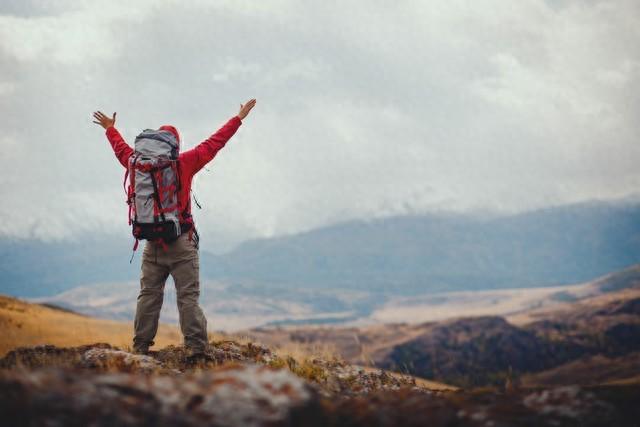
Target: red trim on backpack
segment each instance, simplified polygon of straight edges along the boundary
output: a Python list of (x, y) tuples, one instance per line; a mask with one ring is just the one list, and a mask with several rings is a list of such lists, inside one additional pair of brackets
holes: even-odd
[(160, 170), (156, 170), (158, 171), (153, 172), (155, 177), (157, 189), (158, 196), (158, 200), (161, 208), (162, 205), (163, 199), (163, 193), (164, 189), (163, 184), (163, 178), (162, 174)]
[(160, 238), (159, 237), (158, 242), (162, 247), (165, 252), (168, 251), (168, 247), (164, 239)]
[(162, 207), (164, 196), (163, 198), (164, 187), (162, 186), (163, 182), (162, 170), (158, 170), (153, 173), (155, 178), (157, 190), (157, 203), (159, 203), (159, 206), (155, 206), (154, 215), (158, 215), (164, 212), (164, 210)]
[[(162, 187), (162, 190), (158, 190), (164, 194), (160, 198), (163, 203), (168, 199), (172, 191), (176, 190), (176, 186), (173, 184), (171, 184), (165, 187)], [(175, 192), (176, 194), (176, 200), (177, 198), (177, 192)]]
[(129, 174), (130, 181), (128, 189), (127, 202), (129, 206), (128, 219), (129, 225), (132, 225), (133, 220), (137, 217), (135, 202), (135, 174), (136, 176), (135, 170), (136, 162), (137, 158), (133, 158), (132, 162), (133, 164), (133, 173)]
[(172, 204), (174, 205), (171, 205), (161, 209), (158, 209), (158, 213), (164, 213), (171, 212), (175, 210), (176, 210), (177, 205), (176, 204)]
[(180, 164), (178, 159), (177, 161), (173, 162), (171, 166), (173, 170), (176, 177), (177, 188), (176, 192), (176, 196), (178, 215), (178, 219), (181, 224), (185, 222), (184, 214), (184, 210), (182, 206), (180, 195), (182, 188), (180, 176)]
[(130, 185), (128, 189), (126, 186), (129, 174), (129, 168), (127, 167), (123, 183), (123, 188), (125, 192), (126, 198), (126, 202), (128, 205), (128, 220), (130, 226), (132, 224), (131, 217), (132, 208), (131, 205), (131, 187)]

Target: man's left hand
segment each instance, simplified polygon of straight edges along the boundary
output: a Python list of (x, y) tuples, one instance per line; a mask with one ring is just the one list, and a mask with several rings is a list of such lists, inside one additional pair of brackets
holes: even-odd
[(241, 104), (239, 113), (236, 115), (242, 120), (249, 114), (250, 110), (254, 107), (256, 103), (256, 99), (252, 99), (245, 103), (246, 104)]
[(92, 122), (95, 123), (101, 126), (105, 129), (110, 128), (108, 127), (114, 126), (116, 118), (116, 112), (113, 113), (113, 117), (111, 118), (99, 111), (95, 112), (94, 112), (93, 116), (96, 120)]

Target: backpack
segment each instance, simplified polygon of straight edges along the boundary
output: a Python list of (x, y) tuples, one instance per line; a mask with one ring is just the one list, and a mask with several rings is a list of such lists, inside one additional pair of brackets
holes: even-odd
[(139, 239), (160, 242), (166, 250), (166, 244), (176, 240), (182, 233), (181, 224), (182, 210), (178, 196), (180, 189), (178, 166), (179, 145), (175, 137), (170, 131), (146, 129), (136, 137), (133, 155), (129, 158), (127, 171), (125, 175), (125, 186), (129, 177), (129, 185), (126, 189), (129, 212), (129, 223), (132, 227), (132, 233), (135, 239), (134, 252), (137, 248)]

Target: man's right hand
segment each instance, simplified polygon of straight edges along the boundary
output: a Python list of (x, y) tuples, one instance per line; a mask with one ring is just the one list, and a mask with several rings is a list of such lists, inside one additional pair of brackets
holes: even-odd
[(116, 118), (116, 114), (114, 111), (112, 119), (110, 118), (98, 110), (97, 112), (94, 112), (93, 116), (96, 120), (92, 122), (95, 123), (101, 126), (105, 129), (110, 128), (108, 127), (114, 126)]

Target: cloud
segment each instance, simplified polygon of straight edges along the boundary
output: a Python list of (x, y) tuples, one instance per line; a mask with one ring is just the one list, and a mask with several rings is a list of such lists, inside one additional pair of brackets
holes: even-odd
[(259, 2), (108, 2), (99, 7), (76, 3), (12, 2), (0, 10), (0, 105), (3, 133), (0, 143), (5, 201), (0, 210), (4, 235), (64, 238), (97, 227), (126, 235), (126, 208), (120, 189), (123, 171), (114, 158), (101, 130), (91, 123), (92, 110), (118, 111), (118, 127), (129, 141), (142, 129), (171, 122), (179, 128), (188, 149), (204, 139), (236, 113), (240, 103), (255, 96), (259, 103), (227, 146), (196, 180), (193, 188), (205, 209), (195, 212), (197, 224), (211, 237), (203, 247), (219, 252), (246, 238), (294, 232), (341, 220), (440, 209), (518, 211), (593, 198), (615, 198), (634, 192), (640, 182), (637, 116), (640, 108), (634, 89), (640, 81), (639, 26), (640, 6), (634, 1), (525, 1), (509, 4), (488, 0), (469, 5), (463, 2), (346, 2), (338, 8), (326, 2), (280, 1)]

